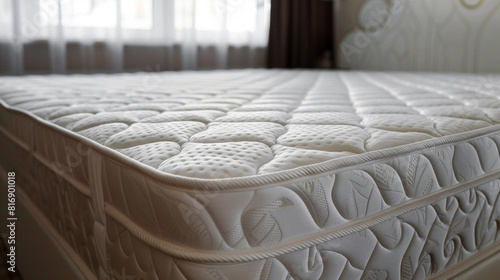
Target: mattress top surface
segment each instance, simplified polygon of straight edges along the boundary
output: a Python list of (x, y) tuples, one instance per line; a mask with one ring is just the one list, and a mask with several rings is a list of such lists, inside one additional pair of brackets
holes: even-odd
[(468, 132), (500, 124), (500, 76), (455, 74), (281, 70), (234, 70), (187, 72), (93, 75), (0, 77), (0, 99), (11, 107), (28, 111), (49, 122), (83, 136), (124, 155), (128, 158), (165, 173), (191, 178), (216, 179), (243, 177), (295, 170), (302, 167), (387, 149)]

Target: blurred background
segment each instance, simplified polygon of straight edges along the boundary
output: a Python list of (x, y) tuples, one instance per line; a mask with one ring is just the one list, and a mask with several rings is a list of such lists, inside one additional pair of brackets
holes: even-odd
[(149, 71), (254, 68), (316, 68), (466, 72), (500, 72), (500, 1), (496, 0), (295, 0), (0, 0), (0, 75), (67, 73), (103, 73)]
[[(310, 54), (312, 32), (308, 30), (311, 24), (317, 23), (322, 46), (313, 46), (315, 52), (321, 53), (332, 48), (332, 6), (330, 1), (217, 0), (0, 0), (0, 74), (87, 73), (208, 69), (259, 68), (268, 66), (268, 46), (271, 16), (271, 1), (275, 7), (275, 35), (281, 42), (274, 40), (278, 48), (293, 41), (305, 42), (307, 55), (298, 53), (294, 50), (288, 54), (278, 49), (275, 58), (284, 57), (272, 62), (273, 67), (314, 67), (316, 55)], [(303, 62), (286, 65), (289, 56), (300, 57)], [(301, 33), (292, 38), (291, 32)]]

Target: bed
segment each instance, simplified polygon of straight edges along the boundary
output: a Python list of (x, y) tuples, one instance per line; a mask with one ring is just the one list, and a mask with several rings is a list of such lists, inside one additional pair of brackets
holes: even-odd
[[(16, 193), (27, 217), (21, 221), (36, 223), (40, 230), (31, 234), (29, 240), (45, 237), (57, 244), (62, 257), (81, 278), (94, 279), (411, 279), (444, 278), (471, 273), (498, 273), (494, 264), (500, 249), (500, 102), (499, 76), (487, 75), (389, 72), (291, 70), (222, 70), (215, 71), (49, 76), (0, 77), (0, 163), (3, 175), (16, 171)], [(37, 263), (49, 262), (56, 256), (31, 260)], [(47, 273), (54, 270), (47, 264)]]

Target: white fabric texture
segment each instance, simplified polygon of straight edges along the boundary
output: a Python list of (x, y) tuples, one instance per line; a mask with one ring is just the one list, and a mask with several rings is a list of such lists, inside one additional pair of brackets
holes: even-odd
[[(8, 43), (9, 49), (4, 51), (5, 57), (9, 57), (12, 74), (21, 74), (23, 62), (23, 44), (39, 40), (49, 40), (52, 73), (64, 73), (66, 62), (65, 42), (77, 42), (82, 45), (85, 53), (92, 57), (91, 45), (96, 42), (104, 42), (112, 59), (113, 70), (118, 72), (123, 70), (123, 44), (168, 46), (181, 45), (182, 69), (197, 69), (198, 46), (209, 46), (216, 47), (217, 68), (227, 68), (228, 46), (248, 46), (251, 52), (257, 47), (263, 47), (267, 45), (270, 11), (270, 0), (113, 0), (0, 0), (0, 41)], [(89, 63), (93, 59), (85, 59), (85, 63)]]
[[(498, 91), (482, 81), (485, 76), (496, 81), (498, 77), (493, 76), (387, 73), (275, 70), (240, 70), (236, 71), (187, 72), (176, 73), (103, 75), (36, 78), (3, 78), (5, 87), (22, 89), (23, 94), (7, 92), (1, 96), (7, 103), (32, 112), (40, 117), (127, 155), (166, 173), (189, 177), (217, 179), (258, 175), (287, 170), (333, 159), (405, 145), (425, 140), (431, 140), (494, 125), (500, 123)], [(162, 156), (153, 152), (153, 148), (160, 148)]]
[(0, 79), (0, 138), (2, 142), (0, 162), (5, 169), (27, 170), (18, 177), (31, 182), (23, 189), (51, 220), (101, 279), (131, 275), (151, 279), (425, 279), (500, 243), (500, 198), (500, 92), (482, 83), (484, 76), (459, 74), (256, 70), (159, 73), (162, 84), (153, 89), (133, 88), (148, 74), (6, 77)]

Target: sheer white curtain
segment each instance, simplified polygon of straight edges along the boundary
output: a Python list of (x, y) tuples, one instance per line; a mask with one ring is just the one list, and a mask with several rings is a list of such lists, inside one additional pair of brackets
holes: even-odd
[(118, 72), (123, 70), (123, 55), (124, 45), (135, 45), (180, 46), (182, 69), (197, 69), (199, 47), (207, 46), (216, 47), (217, 68), (227, 68), (228, 46), (246, 46), (252, 49), (266, 46), (269, 26), (270, 0), (0, 0), (0, 42), (4, 44), (0, 52), (1, 57), (8, 61), (12, 73), (21, 75), (23, 67), (23, 46), (28, 43), (40, 40), (48, 41), (52, 73), (64, 73), (66, 69), (66, 42), (78, 42), (82, 47), (82, 60), (88, 63), (87, 67), (92, 71), (93, 43), (103, 42), (109, 57), (112, 59), (113, 70)]

